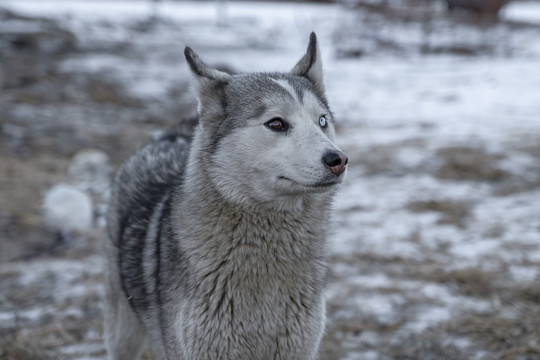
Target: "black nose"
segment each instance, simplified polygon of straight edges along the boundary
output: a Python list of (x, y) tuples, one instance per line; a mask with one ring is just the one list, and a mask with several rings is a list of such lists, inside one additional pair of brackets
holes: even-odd
[(348, 161), (347, 156), (343, 152), (339, 151), (331, 152), (326, 153), (323, 157), (323, 162), (334, 174), (338, 176), (342, 174), (346, 169), (346, 165)]

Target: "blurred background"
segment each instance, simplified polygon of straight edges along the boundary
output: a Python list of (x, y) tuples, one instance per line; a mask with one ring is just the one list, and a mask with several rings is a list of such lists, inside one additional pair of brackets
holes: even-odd
[(105, 359), (102, 324), (104, 218), (110, 181), (121, 162), (148, 139), (172, 125), (195, 114), (195, 102), (182, 49), (188, 44), (210, 63), (232, 72), (259, 71), (288, 71), (305, 52), (310, 31), (316, 31), (320, 41), (329, 101), (338, 120), (338, 143), (350, 158), (348, 178), (336, 198), (327, 293), (327, 328), (319, 359), (540, 359), (540, 2), (519, 0), (356, 0), (303, 2), (211, 1), (0, 0), (0, 360)]

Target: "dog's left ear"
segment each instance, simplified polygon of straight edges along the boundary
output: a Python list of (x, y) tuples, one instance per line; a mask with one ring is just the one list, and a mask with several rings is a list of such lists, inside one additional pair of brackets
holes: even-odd
[(321, 95), (325, 95), (325, 90), (323, 77), (322, 63), (316, 35), (313, 31), (310, 36), (309, 44), (306, 53), (293, 68), (291, 71), (292, 74), (305, 77), (312, 82)]

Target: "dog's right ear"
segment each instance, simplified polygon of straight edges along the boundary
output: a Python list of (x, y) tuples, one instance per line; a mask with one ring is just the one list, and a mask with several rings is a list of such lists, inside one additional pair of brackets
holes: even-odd
[(224, 95), (223, 90), (225, 86), (230, 81), (231, 75), (213, 68), (203, 62), (200, 58), (190, 47), (186, 47), (184, 54), (194, 78), (194, 84), (196, 89), (199, 102), (198, 109), (201, 120), (218, 116), (223, 113), (222, 107)]
[(291, 71), (292, 74), (302, 76), (310, 80), (319, 92), (322, 97), (325, 93), (325, 88), (323, 78), (323, 72), (321, 56), (316, 35), (313, 31), (310, 36), (308, 47), (305, 54), (294, 67)]

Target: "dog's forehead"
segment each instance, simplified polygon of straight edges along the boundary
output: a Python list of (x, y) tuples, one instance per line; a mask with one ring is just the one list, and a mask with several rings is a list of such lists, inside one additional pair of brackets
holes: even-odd
[(252, 73), (234, 76), (232, 81), (229, 84), (229, 105), (241, 104), (245, 112), (246, 107), (256, 107), (276, 105), (282, 103), (305, 105), (311, 107), (317, 107), (328, 108), (325, 99), (319, 95), (311, 82), (306, 78), (286, 73)]

